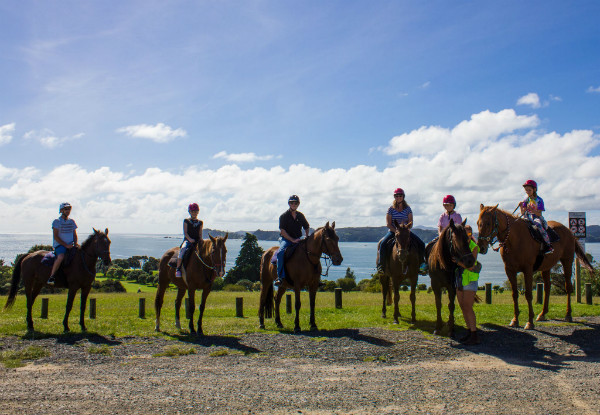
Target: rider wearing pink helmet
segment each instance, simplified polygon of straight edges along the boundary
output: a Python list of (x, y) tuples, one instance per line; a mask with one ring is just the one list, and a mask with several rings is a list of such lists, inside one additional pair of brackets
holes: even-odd
[(438, 221), (438, 235), (441, 235), (442, 231), (450, 224), (450, 220), (452, 219), (456, 225), (462, 223), (462, 218), (460, 214), (455, 211), (456, 205), (456, 200), (453, 195), (446, 195), (443, 199), (443, 205), (446, 211), (440, 217)]
[(525, 219), (529, 220), (539, 231), (544, 241), (544, 253), (548, 254), (553, 252), (553, 249), (547, 233), (547, 223), (542, 214), (545, 209), (543, 199), (537, 195), (537, 183), (533, 180), (529, 179), (523, 185), (528, 197), (520, 203), (520, 207), (521, 213)]
[(184, 240), (181, 244), (177, 262), (176, 277), (179, 278), (182, 276), (181, 267), (184, 256), (188, 249), (193, 247), (198, 243), (202, 243), (203, 222), (197, 218), (199, 213), (199, 207), (197, 203), (191, 203), (188, 207), (188, 211), (191, 217), (184, 219), (183, 226)]

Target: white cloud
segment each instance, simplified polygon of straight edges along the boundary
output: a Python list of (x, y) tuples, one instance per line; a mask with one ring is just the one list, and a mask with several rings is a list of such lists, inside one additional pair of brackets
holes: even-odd
[(222, 151), (213, 156), (213, 159), (217, 159), (221, 158), (231, 162), (236, 162), (240, 163), (247, 162), (263, 161), (272, 159), (276, 156), (270, 155), (259, 156), (252, 152), (246, 153), (229, 153)]
[(50, 149), (58, 147), (64, 144), (69, 141), (77, 140), (85, 135), (84, 133), (80, 133), (70, 136), (65, 136), (61, 137), (57, 136), (54, 132), (48, 129), (44, 129), (39, 131), (35, 130), (31, 130), (24, 134), (24, 139), (29, 140), (33, 140), (39, 142), (43, 146)]
[(9, 143), (12, 139), (13, 138), (12, 134), (14, 133), (15, 129), (15, 123), (11, 123), (4, 125), (0, 126), (0, 145), (3, 145)]
[(154, 125), (141, 124), (123, 127), (116, 130), (119, 133), (123, 133), (130, 137), (148, 139), (157, 143), (167, 143), (177, 138), (187, 136), (187, 132), (180, 128), (174, 130), (169, 126), (162, 123)]
[[(496, 113), (484, 110), (451, 128), (425, 126), (390, 139), (388, 155), (402, 155), (385, 169), (363, 165), (325, 170), (302, 164), (287, 166), (241, 168), (235, 164), (213, 169), (193, 167), (178, 172), (149, 168), (142, 172), (131, 172), (125, 166), (121, 172), (107, 167), (90, 170), (76, 164), (61, 165), (47, 172), (32, 168), (18, 169), (0, 166), (0, 220), (6, 232), (40, 232), (47, 228), (60, 202), (67, 200), (74, 204), (73, 216), (81, 228), (107, 227), (116, 232), (179, 233), (181, 220), (186, 214), (186, 206), (194, 200), (200, 204), (200, 215), (206, 227), (229, 230), (276, 229), (278, 216), (286, 209), (289, 194), (299, 194), (302, 200), (301, 209), (313, 227), (322, 225), (328, 220), (335, 220), (338, 226), (383, 226), (394, 188), (403, 187), (414, 213), (416, 226), (435, 226), (442, 209), (442, 196), (452, 193), (457, 199), (459, 212), (473, 224), (476, 220), (480, 204), (497, 204), (511, 211), (524, 196), (521, 185), (525, 179), (535, 179), (547, 206), (546, 218), (564, 222), (568, 211), (587, 211), (589, 223), (600, 223), (600, 211), (593, 209), (600, 206), (600, 156), (590, 155), (600, 143), (600, 136), (589, 130), (574, 130), (563, 134), (535, 130), (540, 120), (535, 116), (519, 116), (511, 108)], [(36, 206), (38, 214), (32, 216), (24, 206)]]
[(599, 87), (595, 87), (591, 86), (586, 90), (586, 92), (591, 93), (600, 93), (600, 85)]
[(532, 107), (533, 108), (540, 108), (542, 105), (540, 101), (540, 99), (537, 93), (530, 93), (526, 95), (519, 98), (517, 102), (517, 105), (528, 105)]
[(421, 85), (420, 86), (419, 88), (423, 89), (427, 89), (431, 84), (431, 82), (429, 81), (427, 81)]

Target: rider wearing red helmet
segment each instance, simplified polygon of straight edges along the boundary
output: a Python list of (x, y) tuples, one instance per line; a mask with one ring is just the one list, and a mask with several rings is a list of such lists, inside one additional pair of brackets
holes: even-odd
[(191, 203), (188, 207), (188, 211), (191, 216), (183, 221), (183, 226), (184, 240), (181, 244), (177, 262), (176, 277), (179, 278), (182, 276), (181, 267), (184, 256), (187, 250), (198, 243), (202, 243), (203, 222), (197, 218), (199, 213), (199, 207), (197, 203)]
[(450, 219), (452, 219), (456, 225), (462, 223), (462, 218), (460, 214), (455, 211), (456, 205), (456, 201), (453, 195), (446, 195), (443, 199), (443, 205), (446, 211), (440, 217), (438, 223), (438, 235), (441, 235), (442, 231), (450, 224)]
[(553, 249), (547, 233), (547, 224), (545, 219), (543, 218), (542, 213), (545, 209), (543, 199), (537, 195), (537, 183), (533, 180), (529, 179), (523, 185), (528, 197), (520, 203), (521, 214), (528, 220), (538, 229), (544, 240), (544, 253), (552, 253)]

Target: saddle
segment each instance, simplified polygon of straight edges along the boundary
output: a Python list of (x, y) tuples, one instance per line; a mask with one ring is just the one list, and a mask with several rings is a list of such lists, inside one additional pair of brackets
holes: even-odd
[[(64, 271), (64, 268), (69, 266), (72, 262), (77, 252), (77, 248), (73, 247), (75, 248), (68, 249), (62, 262), (60, 266), (55, 275), (55, 287), (68, 287), (67, 277)], [(56, 259), (55, 253), (52, 250), (42, 257), (41, 264), (50, 268), (52, 267)]]
[[(529, 231), (533, 239), (538, 242), (543, 244), (544, 242), (543, 238), (538, 228), (534, 226), (531, 222), (527, 221)], [(551, 243), (561, 240), (559, 236), (549, 225), (546, 230)]]
[[(291, 257), (297, 248), (300, 244), (301, 243), (296, 243), (298, 244), (293, 244), (286, 249), (284, 255), (284, 263)], [(280, 249), (281, 248), (278, 248), (273, 255), (271, 259), (271, 264), (276, 264), (277, 262), (277, 254), (279, 253)]]
[[(193, 244), (192, 248), (188, 249), (185, 253), (183, 257), (182, 263), (182, 267), (184, 270), (187, 266), (192, 253), (196, 248), (196, 244)], [(176, 268), (177, 266), (178, 255), (179, 251), (177, 251), (177, 255), (174, 254), (171, 258), (168, 263), (168, 267), (169, 266), (173, 268)]]

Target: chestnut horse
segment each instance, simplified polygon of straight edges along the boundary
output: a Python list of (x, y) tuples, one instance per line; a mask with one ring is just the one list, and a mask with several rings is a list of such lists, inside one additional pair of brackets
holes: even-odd
[[(523, 272), (525, 283), (525, 295), (529, 310), (528, 322), (524, 329), (534, 329), (533, 321), (534, 313), (532, 303), (532, 289), (534, 268), (541, 244), (533, 239), (529, 231), (527, 220), (517, 218), (510, 213), (500, 209), (496, 206), (485, 206), (481, 203), (478, 224), (479, 235), (478, 242), (481, 254), (486, 254), (488, 246), (493, 244), (495, 238), (499, 243), (500, 253), (505, 266), (505, 271), (511, 285), (514, 307), (514, 316), (509, 326), (516, 328), (519, 324), (519, 317), (517, 277), (517, 272)], [(592, 267), (583, 250), (569, 229), (558, 222), (549, 221), (548, 225), (559, 235), (560, 240), (551, 244), (555, 252), (543, 256), (543, 260), (537, 269), (541, 271), (544, 284), (544, 303), (542, 312), (537, 316), (537, 321), (543, 321), (548, 311), (551, 284), (550, 275), (550, 269), (560, 261), (563, 267), (567, 297), (567, 308), (565, 320), (572, 321), (571, 299), (572, 285), (571, 280), (573, 260), (575, 253), (585, 267), (592, 271)]]
[[(93, 232), (80, 247), (78, 246), (70, 264), (66, 266), (60, 265), (66, 278), (57, 277), (55, 287), (68, 288), (68, 294), (63, 325), (65, 333), (70, 331), (68, 321), (77, 291), (81, 289), (80, 318), (79, 323), (82, 331), (86, 331), (84, 317), (86, 308), (87, 298), (96, 275), (96, 266), (97, 258), (101, 258), (105, 265), (109, 265), (111, 261), (110, 254), (110, 242), (107, 228), (104, 233), (93, 228)], [(32, 315), (32, 308), (35, 300), (42, 288), (46, 284), (51, 272), (51, 266), (42, 265), (41, 261), (49, 251), (38, 251), (22, 256), (17, 262), (13, 270), (12, 282), (5, 309), (9, 308), (13, 305), (21, 279), (23, 280), (27, 302), (27, 315), (26, 319), (28, 331), (34, 331)]]
[(460, 263), (464, 268), (470, 268), (475, 264), (475, 260), (469, 247), (469, 239), (465, 230), (466, 218), (460, 225), (455, 225), (451, 218), (449, 226), (444, 229), (438, 239), (431, 242), (427, 247), (426, 252), (428, 257), (429, 273), (431, 280), (431, 286), (434, 293), (436, 306), (437, 315), (436, 326), (434, 334), (440, 334), (443, 324), (441, 313), (441, 302), (442, 288), (446, 288), (448, 292), (449, 302), (449, 313), (448, 328), (450, 337), (454, 337), (454, 317), (456, 290), (455, 283), (455, 276), (456, 264)]
[(222, 277), (225, 272), (226, 255), (227, 251), (225, 244), (228, 234), (223, 237), (213, 237), (209, 235), (209, 240), (204, 240), (200, 247), (196, 244), (185, 269), (182, 267), (182, 278), (175, 277), (176, 269), (168, 265), (171, 258), (177, 258), (180, 248), (178, 247), (172, 248), (165, 252), (161, 258), (159, 265), (159, 283), (155, 298), (155, 310), (156, 314), (155, 331), (160, 331), (160, 316), (165, 292), (171, 282), (178, 288), (175, 304), (175, 326), (181, 330), (180, 319), (180, 308), (184, 295), (188, 290), (189, 304), (189, 328), (191, 335), (196, 333), (193, 320), (195, 309), (195, 291), (202, 289), (202, 296), (199, 311), (197, 334), (203, 336), (202, 321), (207, 298), (212, 288), (212, 282), (217, 276)]
[[(302, 288), (307, 287), (309, 292), (310, 312), (310, 330), (317, 330), (315, 319), (315, 301), (322, 271), (320, 259), (323, 254), (330, 258), (334, 266), (340, 265), (343, 259), (338, 246), (339, 238), (335, 231), (335, 222), (330, 226), (328, 221), (325, 226), (317, 229), (307, 238), (300, 242), (291, 256), (285, 261), (286, 271), (286, 278), (278, 289), (275, 300), (275, 322), (278, 328), (283, 328), (279, 313), (281, 298), (288, 288), (293, 288), (295, 295), (295, 320), (294, 333), (300, 332), (299, 313), (301, 305), (300, 294)], [(266, 308), (268, 315), (272, 314), (274, 297), (273, 292), (273, 282), (277, 277), (277, 265), (270, 262), (278, 247), (276, 246), (269, 249), (262, 255), (260, 271), (261, 289), (259, 313), (260, 328), (264, 329), (264, 314)], [(293, 287), (289, 286), (288, 279), (293, 282)]]
[[(411, 288), (410, 300), (412, 305), (411, 321), (414, 325), (416, 321), (415, 303), (416, 299), (416, 290), (420, 260), (418, 249), (416, 245), (410, 243), (410, 228), (413, 223), (405, 224), (400, 224), (394, 219), (394, 225), (396, 229), (394, 236), (395, 244), (391, 254), (388, 257), (388, 262), (384, 268), (385, 272), (380, 277), (383, 299), (382, 314), (382, 318), (386, 318), (386, 302), (391, 288), (393, 288), (394, 294), (394, 324), (398, 324), (400, 315), (398, 306), (399, 300), (399, 288), (401, 283), (405, 280), (410, 280)], [(390, 278), (393, 286), (394, 287), (390, 287)]]

